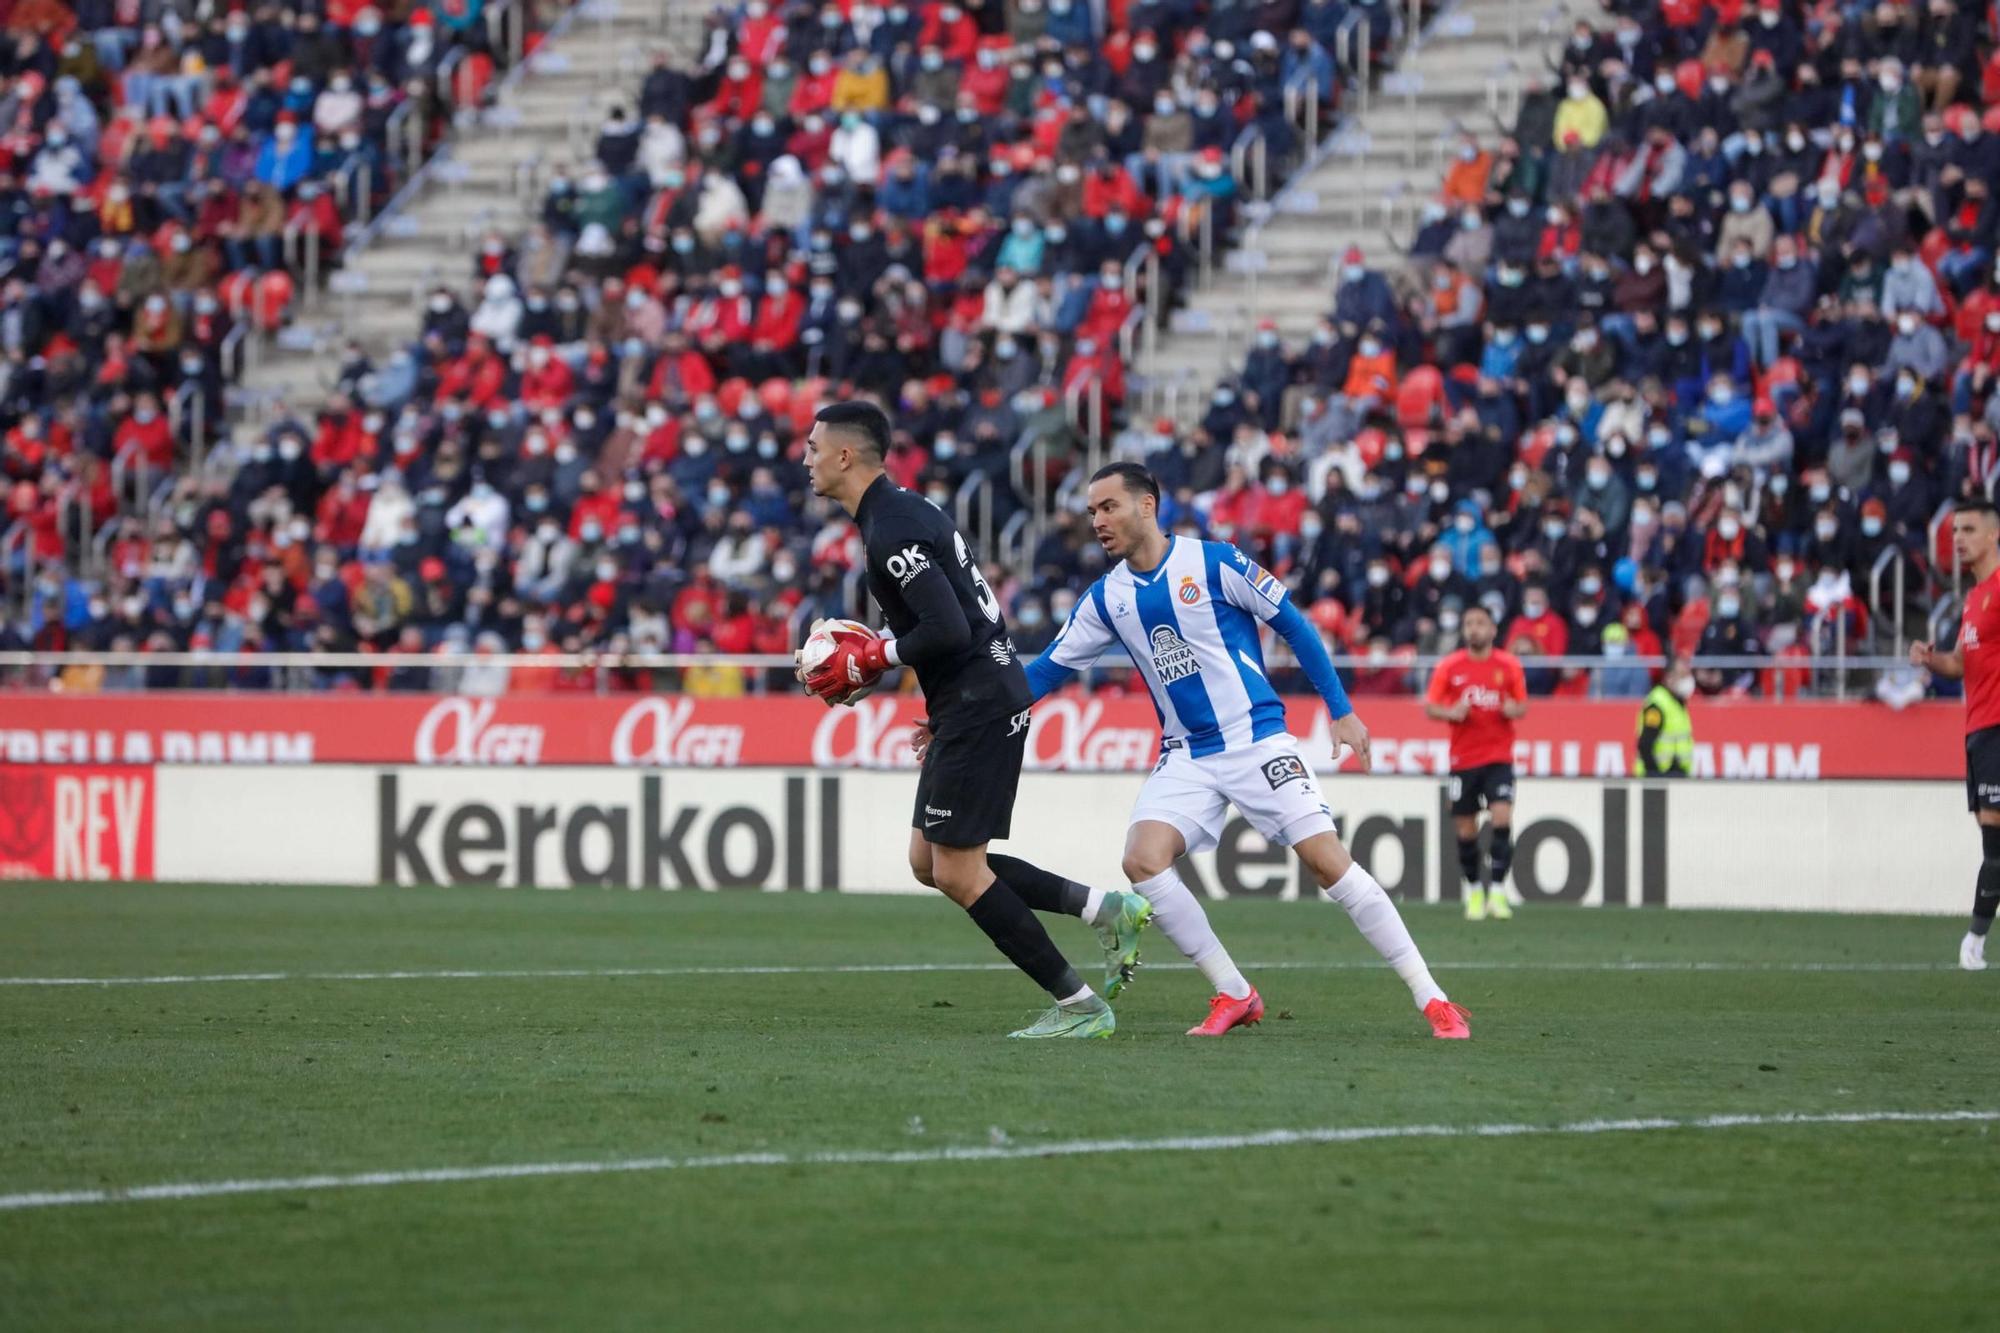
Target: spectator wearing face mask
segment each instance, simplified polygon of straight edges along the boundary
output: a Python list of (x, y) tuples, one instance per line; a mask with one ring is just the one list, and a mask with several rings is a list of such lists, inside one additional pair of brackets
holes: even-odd
[(1789, 470), (1794, 452), (1794, 440), (1791, 432), (1769, 397), (1759, 397), (1753, 404), (1752, 418), (1743, 432), (1737, 437), (1731, 460), (1733, 465), (1749, 466), (1762, 475), (1774, 470)]
[[(1747, 659), (1761, 657), (1764, 651), (1757, 628), (1746, 607), (1742, 587), (1733, 585), (1717, 587), (1711, 603), (1711, 616), (1701, 635), (1696, 656), (1704, 658)], [(1755, 668), (1747, 664), (1741, 667), (1704, 667), (1696, 672), (1697, 683), (1705, 694), (1747, 694), (1755, 691), (1758, 682)]]
[[(1887, 412), (1887, 426), (1894, 431), (1897, 443), (1906, 444), (1924, 457), (1934, 456), (1941, 451), (1950, 425), (1946, 404), (1938, 393), (1932, 392), (1930, 382), (1918, 376), (1912, 368), (1898, 371), (1893, 387), (1894, 396)], [(1883, 457), (1894, 451), (1892, 445), (1884, 444)]]
[(1399, 318), (1399, 305), (1385, 278), (1369, 268), (1359, 247), (1351, 246), (1342, 254), (1339, 286), (1336, 294), (1334, 319), (1337, 324), (1366, 328), (1373, 323), (1392, 329)]
[(1556, 112), (1551, 144), (1560, 150), (1573, 140), (1583, 150), (1594, 150), (1609, 130), (1609, 115), (1604, 103), (1594, 94), (1587, 79), (1574, 75), (1567, 81), (1565, 98)]
[(1950, 364), (1950, 352), (1941, 333), (1913, 312), (1906, 310), (1895, 319), (1895, 331), (1883, 369), (1898, 376), (1897, 393), (1903, 397), (1913, 396), (1923, 382), (1943, 380)]
[[(1567, 655), (1569, 642), (1569, 626), (1553, 608), (1547, 587), (1540, 583), (1531, 583), (1524, 589), (1520, 613), (1507, 628), (1506, 639), (1511, 651), (1525, 659), (1539, 657)], [(1557, 682), (1557, 672), (1551, 668), (1524, 663), (1530, 668), (1526, 672), (1530, 693), (1544, 695), (1552, 694)]]
[(1239, 378), (1245, 390), (1255, 396), (1259, 424), (1267, 431), (1278, 430), (1285, 389), (1291, 378), (1291, 366), (1279, 338), (1276, 323), (1268, 319), (1260, 322)]
[(1877, 80), (1878, 94), (1869, 100), (1863, 126), (1868, 134), (1880, 136), (1886, 142), (1906, 142), (1917, 137), (1920, 131), (1921, 102), (1916, 88), (1907, 82), (1904, 62), (1892, 56), (1880, 61)]
[[(1642, 697), (1650, 687), (1650, 673), (1641, 665), (1608, 665), (1595, 673), (1592, 692), (1596, 697), (1614, 699), (1630, 699)], [(1640, 654), (1635, 652), (1630, 631), (1621, 623), (1613, 623), (1602, 628), (1600, 652), (1607, 664), (1622, 663)]]
[(1883, 552), (1898, 545), (1898, 535), (1890, 526), (1887, 504), (1877, 495), (1864, 501), (1861, 507), (1849, 572), (1858, 587), (1865, 585)]
[(1818, 269), (1812, 260), (1801, 256), (1795, 238), (1783, 235), (1774, 242), (1772, 263), (1764, 278), (1756, 303), (1743, 317), (1743, 333), (1759, 366), (1768, 367), (1780, 357), (1782, 336), (1800, 334), (1811, 312), (1817, 291)]
[[(1482, 507), (1474, 499), (1461, 499), (1454, 507), (1449, 526), (1441, 535), (1433, 553), (1442, 548), (1450, 558), (1454, 572), (1469, 580), (1479, 578), (1482, 572), (1481, 553), (1491, 549), (1497, 560), (1498, 552), (1493, 533), (1487, 525)], [(1469, 585), (1463, 593), (1467, 601), (1476, 594), (1477, 589)]]

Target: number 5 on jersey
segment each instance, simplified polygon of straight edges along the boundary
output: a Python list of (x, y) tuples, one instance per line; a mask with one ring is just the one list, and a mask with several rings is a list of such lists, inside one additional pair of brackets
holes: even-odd
[(953, 537), (957, 557), (969, 575), (977, 591), (977, 597), (981, 610), (991, 622), (998, 624), (1002, 618), (996, 597), (971, 556), (963, 535), (954, 530)]

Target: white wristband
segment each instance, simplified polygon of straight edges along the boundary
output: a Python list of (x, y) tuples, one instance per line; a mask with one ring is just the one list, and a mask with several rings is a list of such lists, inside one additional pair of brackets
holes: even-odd
[(885, 638), (883, 642), (885, 658), (891, 665), (900, 666), (904, 665), (899, 658), (897, 651), (897, 640), (893, 638)]

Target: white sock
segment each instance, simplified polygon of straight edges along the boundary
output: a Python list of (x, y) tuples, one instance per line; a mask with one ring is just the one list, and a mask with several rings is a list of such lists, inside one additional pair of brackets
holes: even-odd
[(1097, 887), (1089, 887), (1085, 906), (1081, 915), (1086, 924), (1096, 925), (1106, 896), (1105, 891)]
[(1094, 997), (1094, 992), (1089, 985), (1085, 984), (1079, 991), (1072, 995), (1058, 999), (1057, 1004), (1061, 1007), (1072, 1007)]
[(1153, 905), (1153, 922), (1184, 955), (1194, 962), (1218, 992), (1235, 999), (1245, 999), (1252, 990), (1210, 925), (1206, 913), (1172, 866), (1159, 874), (1132, 887)]
[(1323, 890), (1325, 897), (1341, 906), (1366, 939), (1405, 981), (1419, 1010), (1433, 1000), (1446, 998), (1442, 989), (1436, 984), (1393, 902), (1366, 869), (1356, 861), (1346, 874), (1332, 886)]

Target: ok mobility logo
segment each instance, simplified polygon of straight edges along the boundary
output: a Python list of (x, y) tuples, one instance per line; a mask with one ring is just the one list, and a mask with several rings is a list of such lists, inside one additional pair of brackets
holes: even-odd
[[(1668, 874), (1668, 793), (1659, 787), (1605, 786), (1597, 819), (1581, 821), (1554, 814), (1516, 824), (1512, 884), (1526, 903), (1597, 903), (1609, 907), (1666, 905)], [(1439, 784), (1434, 812), (1407, 816), (1376, 812), (1336, 818), (1336, 827), (1355, 859), (1368, 868), (1393, 898), (1414, 903), (1431, 898), (1432, 856), (1436, 859), (1437, 901), (1456, 902), (1463, 896), (1448, 786)], [(1225, 826), (1213, 855), (1214, 883), (1186, 857), (1178, 865), (1184, 879), (1198, 894), (1252, 897), (1309, 896), (1319, 887), (1286, 847), (1268, 845), (1241, 817), (1233, 817)], [(1634, 839), (1631, 815), (1636, 796), (1639, 828)], [(1601, 897), (1592, 899), (1592, 886), (1601, 886)]]

